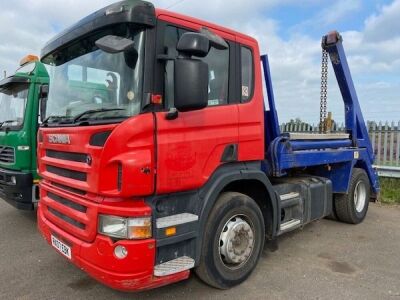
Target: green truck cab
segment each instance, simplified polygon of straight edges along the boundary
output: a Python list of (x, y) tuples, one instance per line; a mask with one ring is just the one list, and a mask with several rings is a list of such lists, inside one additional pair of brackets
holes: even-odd
[(38, 184), (39, 178), (37, 172), (36, 157), (37, 133), (39, 118), (39, 105), (42, 98), (46, 97), (46, 92), (48, 88), (49, 79), (47, 71), (43, 64), (39, 62), (37, 57), (32, 56), (28, 56), (21, 61), (21, 67), (17, 70), (15, 74), (0, 81), (0, 197), (18, 209), (29, 210), (34, 210), (34, 203), (38, 201), (39, 197)]

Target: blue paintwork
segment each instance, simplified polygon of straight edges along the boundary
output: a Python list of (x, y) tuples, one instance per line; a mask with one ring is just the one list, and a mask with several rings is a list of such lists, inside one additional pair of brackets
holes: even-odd
[(318, 167), (313, 170), (315, 175), (323, 177), (328, 178), (332, 181), (332, 189), (337, 193), (346, 193), (348, 188), (348, 183), (350, 180), (350, 176), (352, 172), (355, 162), (354, 160), (353, 160), (342, 163), (333, 164), (330, 168), (326, 168)]
[(334, 149), (346, 147), (350, 147), (352, 144), (351, 140), (346, 139), (344, 140), (327, 140), (305, 141), (291, 141), (290, 144), (291, 148), (295, 151), (300, 150), (308, 150), (323, 149), (332, 148)]
[(267, 146), (275, 139), (280, 136), (279, 122), (275, 102), (274, 98), (274, 94), (273, 90), (271, 73), (269, 65), (268, 56), (264, 54), (261, 58), (263, 68), (268, 100), (269, 111), (265, 109), (264, 117), (265, 123), (269, 125), (265, 128), (266, 139), (265, 140)]
[(379, 193), (379, 185), (377, 172), (373, 168), (374, 154), (352, 79), (340, 35), (336, 32), (324, 37), (322, 45), (329, 55), (342, 96), (344, 104), (346, 132), (350, 135), (350, 139), (340, 140), (327, 140), (291, 141), (288, 136), (282, 135), (279, 130), (279, 125), (274, 98), (271, 76), (267, 55), (263, 55), (261, 59), (263, 66), (270, 111), (265, 111), (266, 150), (267, 148), (266, 159), (262, 168), (268, 175), (278, 177), (287, 176), (288, 172), (294, 169), (303, 170), (307, 173), (322, 176), (330, 179), (333, 184), (333, 193), (347, 193), (353, 167), (363, 168), (367, 173), (374, 193)]

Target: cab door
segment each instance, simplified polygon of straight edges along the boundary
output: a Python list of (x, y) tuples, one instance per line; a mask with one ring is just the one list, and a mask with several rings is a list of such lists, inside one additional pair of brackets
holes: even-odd
[[(238, 108), (235, 98), (234, 82), (235, 78), (236, 54), (235, 37), (211, 28), (208, 29), (223, 37), (229, 44), (229, 49), (223, 50), (211, 49), (209, 55), (202, 59), (209, 65), (209, 99), (207, 108), (200, 110), (188, 112), (179, 112), (177, 117), (172, 120), (167, 120), (167, 111), (173, 107), (174, 93), (173, 61), (164, 62), (164, 85), (163, 100), (165, 104), (165, 111), (156, 113), (157, 151), (157, 193), (162, 194), (196, 189), (202, 186), (210, 177), (215, 170), (222, 164), (235, 160), (238, 143)], [(181, 35), (188, 31), (196, 31), (202, 27), (198, 24), (180, 21), (180, 25), (176, 25), (165, 17), (166, 21), (159, 24), (158, 41), (163, 44), (160, 48), (168, 56), (177, 56), (176, 45)]]

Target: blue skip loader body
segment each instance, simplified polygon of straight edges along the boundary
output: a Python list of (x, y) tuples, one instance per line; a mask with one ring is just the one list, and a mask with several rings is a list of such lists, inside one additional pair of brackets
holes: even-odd
[[(374, 154), (351, 75), (342, 42), (342, 38), (338, 32), (333, 32), (323, 37), (322, 48), (328, 52), (344, 102), (346, 134), (331, 135), (327, 134), (312, 134), (297, 138), (295, 134), (285, 133), (280, 132), (273, 91), (270, 68), (267, 55), (263, 55), (261, 59), (263, 66), (269, 106), (270, 110), (265, 112), (267, 159), (263, 167), (267, 174), (274, 177), (283, 177), (294, 169), (303, 168), (310, 168), (313, 174), (328, 178), (332, 181), (332, 193), (347, 193), (352, 172), (354, 168), (363, 169), (367, 173), (372, 191), (375, 195), (379, 193), (379, 186), (378, 175), (373, 166)], [(328, 168), (315, 168), (325, 164)]]

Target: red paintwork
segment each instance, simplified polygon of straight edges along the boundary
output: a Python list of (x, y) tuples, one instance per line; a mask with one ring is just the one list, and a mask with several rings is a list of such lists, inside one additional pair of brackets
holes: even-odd
[[(72, 262), (79, 268), (85, 271), (95, 279), (112, 288), (124, 291), (138, 291), (157, 287), (186, 279), (189, 275), (189, 271), (184, 272), (160, 278), (153, 276), (155, 249), (155, 243), (154, 239), (150, 239), (142, 241), (120, 241), (114, 244), (110, 238), (99, 235), (96, 235), (95, 240), (90, 243), (88, 243), (66, 232), (63, 227), (59, 227), (50, 220), (46, 218), (43, 199), (40, 200), (38, 211), (38, 228), (45, 239), (51, 246), (51, 236), (52, 234), (67, 244), (72, 248)], [(116, 258), (113, 254), (113, 250), (118, 245), (124, 245), (128, 251), (128, 256), (122, 260)], [(118, 208), (115, 212), (119, 212)]]
[[(100, 202), (103, 196), (116, 197), (145, 196), (154, 193), (154, 117), (150, 114), (144, 114), (127, 120), (120, 125), (107, 125), (84, 127), (41, 128), (42, 142), (38, 142), (38, 164), (39, 172), (44, 179), (62, 184), (89, 192)], [(91, 166), (81, 163), (51, 158), (46, 156), (46, 149), (89, 154), (92, 158)], [(46, 165), (50, 165), (63, 168), (87, 173), (87, 181), (85, 182), (62, 177), (46, 171)], [(95, 133), (108, 131), (113, 130), (103, 148), (89, 145), (90, 137)], [(51, 134), (68, 134), (70, 138), (70, 145), (48, 143), (47, 135)], [(122, 164), (123, 177), (130, 179), (124, 181), (121, 192), (117, 190), (117, 182), (118, 164)], [(150, 168), (150, 173), (146, 174), (142, 172), (142, 168)]]
[(245, 45), (251, 49), (254, 57), (257, 61), (254, 65), (254, 93), (253, 98), (250, 102), (238, 105), (239, 113), (239, 151), (238, 156), (240, 161), (249, 161), (254, 160), (258, 161), (263, 160), (265, 156), (264, 135), (264, 123), (263, 92), (261, 72), (261, 63), (257, 62), (260, 55), (258, 44), (256, 40), (240, 36), (237, 36), (237, 42), (241, 44)]
[[(148, 113), (131, 118), (120, 124), (96, 126), (64, 128), (40, 128), (41, 142), (38, 142), (38, 168), (43, 180), (41, 184), (41, 198), (38, 210), (38, 227), (49, 244), (51, 233), (72, 247), (72, 262), (98, 280), (115, 289), (130, 291), (152, 288), (185, 279), (189, 276), (189, 271), (161, 278), (153, 277), (156, 247), (154, 239), (139, 241), (121, 241), (114, 243), (107, 237), (97, 234), (97, 221), (99, 213), (120, 216), (140, 216), (151, 215), (151, 208), (144, 203), (143, 196), (179, 192), (196, 189), (204, 185), (216, 169), (222, 164), (220, 160), (226, 144), (239, 144), (239, 161), (263, 160), (264, 156), (263, 101), (260, 65), (258, 61), (259, 53), (257, 43), (254, 39), (228, 29), (195, 19), (161, 10), (156, 10), (157, 18), (195, 30), (205, 26), (228, 40), (239, 42), (252, 49), (255, 57), (255, 93), (251, 102), (243, 104), (210, 107), (199, 111), (180, 113), (178, 119), (169, 121), (165, 119), (166, 112)], [(89, 154), (93, 160), (91, 165), (46, 157), (46, 149)], [(87, 182), (80, 181), (56, 175), (46, 170), (46, 165), (87, 173)], [(113, 130), (104, 147), (89, 146), (89, 139), (95, 133)], [(53, 200), (48, 196), (49, 192), (87, 208), (85, 214)], [(68, 134), (71, 141), (69, 145), (53, 144), (48, 143), (48, 134)], [(128, 248), (129, 256), (124, 260), (119, 260), (113, 256), (113, 248), (120, 243)], [(72, 219), (86, 225), (83, 230), (52, 214), (52, 208)], [(74, 194), (51, 184), (56, 183), (87, 192), (84, 196)], [(119, 163), (122, 167), (122, 190), (118, 191), (117, 178)]]
[[(263, 94), (261, 76), (256, 76), (254, 97), (249, 103), (223, 106), (211, 107), (198, 111), (180, 113), (178, 119), (171, 121), (165, 119), (166, 112), (157, 113), (157, 193), (161, 194), (189, 190), (198, 188), (205, 184), (214, 171), (222, 164), (220, 160), (226, 145), (233, 144), (239, 144), (239, 151), (238, 156), (240, 161), (263, 160), (264, 154)], [(260, 57), (257, 43), (254, 39), (228, 29), (193, 18), (167, 12), (163, 10), (157, 10), (159, 19), (185, 27), (197, 30), (205, 26), (225, 39), (241, 43), (252, 49), (255, 58)], [(261, 74), (260, 63), (255, 63), (255, 74)]]

